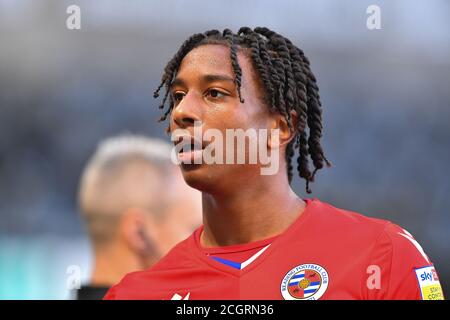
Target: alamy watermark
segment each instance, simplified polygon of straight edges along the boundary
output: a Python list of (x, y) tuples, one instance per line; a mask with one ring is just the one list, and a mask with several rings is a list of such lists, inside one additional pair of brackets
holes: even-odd
[(66, 10), (66, 13), (70, 15), (66, 18), (66, 25), (67, 29), (72, 30), (80, 30), (81, 28), (81, 10), (79, 6), (77, 5), (69, 5)]
[[(203, 132), (200, 120), (194, 123), (193, 136), (188, 129), (176, 129), (171, 132), (171, 139), (175, 144), (171, 156), (172, 162), (176, 164), (255, 164), (261, 165), (260, 171), (261, 175), (273, 175), (277, 173), (279, 169), (279, 129), (226, 129), (224, 133), (217, 129), (208, 129)], [(270, 140), (270, 149), (268, 146)]]
[(67, 278), (66, 279), (66, 287), (69, 291), (70, 290), (80, 289), (81, 285), (81, 267), (78, 265), (69, 265), (66, 269)]
[(369, 30), (377, 30), (381, 29), (381, 10), (379, 6), (377, 5), (371, 5), (367, 7), (366, 12), (366, 13), (370, 15), (368, 16), (366, 21), (366, 25)]

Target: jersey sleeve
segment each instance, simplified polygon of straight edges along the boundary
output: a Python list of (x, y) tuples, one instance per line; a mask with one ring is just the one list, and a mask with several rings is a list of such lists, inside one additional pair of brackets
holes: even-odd
[(409, 232), (397, 225), (389, 223), (379, 237), (371, 255), (368, 268), (368, 277), (365, 284), (366, 296), (369, 299), (406, 300), (443, 300), (444, 298), (438, 276), (433, 264), (420, 245)]

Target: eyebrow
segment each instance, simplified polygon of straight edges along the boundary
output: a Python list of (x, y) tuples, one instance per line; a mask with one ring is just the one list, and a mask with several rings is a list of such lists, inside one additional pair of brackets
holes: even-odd
[[(221, 81), (229, 81), (233, 83), (236, 81), (232, 78), (226, 75), (214, 74), (208, 74), (202, 76), (201, 81), (206, 83), (210, 82)], [(175, 78), (172, 83), (171, 86), (182, 86), (186, 87), (187, 86), (185, 81), (181, 78)]]
[(203, 77), (203, 81), (207, 82), (222, 81), (230, 81), (234, 83), (234, 79), (226, 75), (206, 75), (204, 76)]

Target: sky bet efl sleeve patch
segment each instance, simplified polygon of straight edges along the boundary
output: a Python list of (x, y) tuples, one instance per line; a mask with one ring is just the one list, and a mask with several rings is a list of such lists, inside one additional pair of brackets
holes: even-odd
[(422, 300), (444, 300), (443, 292), (438, 278), (437, 274), (433, 265), (415, 269), (416, 276), (418, 281), (421, 293)]

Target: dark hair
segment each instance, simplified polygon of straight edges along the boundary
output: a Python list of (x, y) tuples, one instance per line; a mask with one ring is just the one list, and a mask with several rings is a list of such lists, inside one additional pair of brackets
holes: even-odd
[[(171, 112), (174, 106), (172, 98), (169, 94), (172, 82), (184, 57), (193, 49), (203, 44), (224, 44), (230, 47), (230, 57), (235, 76), (235, 81), (240, 102), (245, 102), (240, 92), (242, 72), (237, 59), (237, 48), (244, 48), (249, 49), (249, 55), (256, 71), (260, 77), (266, 93), (265, 100), (270, 110), (282, 114), (286, 119), (290, 127), (293, 127), (291, 112), (295, 111), (298, 118), (295, 129), (296, 135), (286, 148), (287, 171), (289, 182), (292, 182), (293, 170), (292, 159), (295, 154), (295, 149), (300, 150), (297, 159), (297, 170), (300, 176), (306, 180), (306, 192), (311, 193), (308, 182), (313, 182), (316, 172), (323, 167), (324, 163), (330, 168), (331, 164), (325, 157), (320, 142), (322, 135), (322, 110), (316, 78), (311, 71), (309, 61), (301, 49), (292, 44), (290, 40), (264, 27), (258, 27), (253, 30), (247, 27), (241, 27), (236, 35), (230, 29), (225, 29), (222, 33), (217, 30), (194, 34), (185, 41), (174, 56), (165, 67), (161, 82), (153, 96), (157, 98), (162, 87), (165, 86), (166, 91), (159, 108), (163, 110), (168, 97), (170, 106), (159, 120), (164, 121)], [(309, 167), (309, 161), (308, 154), (311, 158), (315, 169), (311, 174)], [(309, 126), (309, 136), (305, 128)]]

